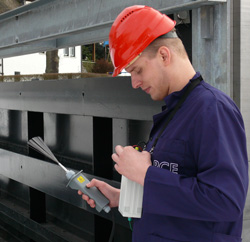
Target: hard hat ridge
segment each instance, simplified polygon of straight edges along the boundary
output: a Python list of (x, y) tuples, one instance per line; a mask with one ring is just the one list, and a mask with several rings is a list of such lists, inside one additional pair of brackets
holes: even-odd
[(133, 13), (135, 12), (133, 11), (132, 11), (128, 13), (120, 20), (122, 22)]

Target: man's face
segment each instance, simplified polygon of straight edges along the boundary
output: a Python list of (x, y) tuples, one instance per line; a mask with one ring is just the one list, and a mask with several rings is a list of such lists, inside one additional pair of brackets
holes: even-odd
[(167, 76), (164, 73), (163, 64), (161, 59), (158, 53), (154, 58), (150, 57), (144, 52), (133, 64), (125, 70), (130, 73), (131, 77), (132, 87), (136, 89), (136, 88), (140, 88), (144, 91), (151, 96), (152, 99), (156, 101), (164, 99), (169, 93), (169, 84), (167, 80)]

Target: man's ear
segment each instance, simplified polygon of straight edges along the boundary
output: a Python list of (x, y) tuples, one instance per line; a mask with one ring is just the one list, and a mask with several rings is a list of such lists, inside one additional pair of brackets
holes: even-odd
[(164, 65), (169, 65), (171, 58), (171, 53), (168, 47), (164, 46), (161, 46), (158, 50), (158, 52), (162, 62), (163, 62)]

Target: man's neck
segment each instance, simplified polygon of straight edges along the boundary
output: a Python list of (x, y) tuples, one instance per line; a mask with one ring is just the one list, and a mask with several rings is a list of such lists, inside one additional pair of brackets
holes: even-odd
[(172, 76), (173, 76), (172, 81), (171, 79), (172, 84), (170, 89), (170, 93), (182, 90), (195, 75), (196, 73), (193, 67), (189, 61), (187, 62), (188, 61), (179, 63), (181, 64), (175, 68), (173, 68), (173, 72), (174, 72)]

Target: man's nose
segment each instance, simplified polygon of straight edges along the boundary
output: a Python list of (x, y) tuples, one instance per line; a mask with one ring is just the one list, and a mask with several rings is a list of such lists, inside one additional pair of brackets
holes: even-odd
[(139, 88), (140, 86), (141, 88), (142, 83), (143, 82), (139, 80), (141, 79), (139, 79), (135, 76), (131, 75), (131, 79), (132, 87), (135, 89)]

